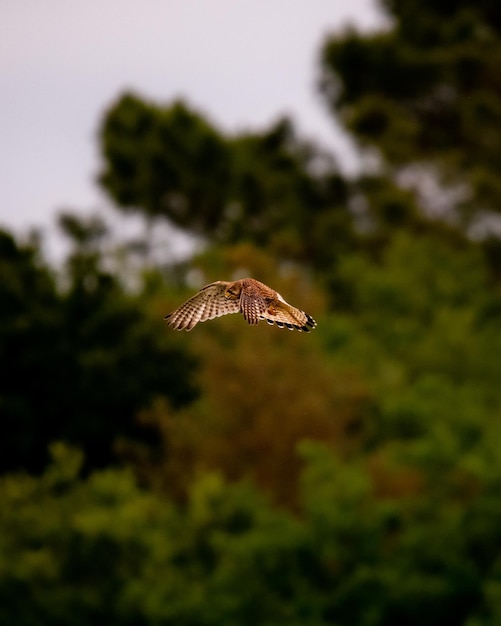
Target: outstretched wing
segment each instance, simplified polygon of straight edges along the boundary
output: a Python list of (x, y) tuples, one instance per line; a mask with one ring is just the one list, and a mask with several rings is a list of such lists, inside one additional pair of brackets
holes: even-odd
[(275, 324), (281, 328), (287, 327), (290, 331), (295, 329), (299, 331), (310, 332), (316, 325), (315, 320), (308, 314), (290, 305), (280, 296), (278, 296), (279, 299), (266, 309), (260, 318), (265, 320), (271, 325)]
[(196, 294), (164, 318), (168, 322), (170, 326), (177, 330), (191, 330), (197, 323), (202, 322), (224, 315), (239, 312), (239, 300), (227, 298), (225, 295), (226, 288), (230, 283), (223, 281), (217, 281), (204, 287)]

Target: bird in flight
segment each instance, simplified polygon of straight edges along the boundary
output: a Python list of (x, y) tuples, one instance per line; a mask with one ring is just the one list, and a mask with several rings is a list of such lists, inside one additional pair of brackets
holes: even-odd
[(248, 324), (255, 325), (261, 320), (265, 320), (271, 325), (276, 324), (278, 327), (307, 332), (316, 327), (316, 323), (310, 315), (288, 304), (280, 294), (266, 285), (252, 278), (246, 278), (234, 281), (217, 281), (209, 284), (164, 318), (173, 329), (191, 331), (197, 323), (212, 319), (224, 315), (234, 313), (242, 313)]

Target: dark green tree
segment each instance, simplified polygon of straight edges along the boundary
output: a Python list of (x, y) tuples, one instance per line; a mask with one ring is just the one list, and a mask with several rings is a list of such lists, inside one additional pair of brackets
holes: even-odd
[(496, 624), (501, 616), (500, 592), (500, 466), (476, 468), (475, 482), (462, 481), (464, 474), (444, 472), (441, 479), (417, 484), (400, 492), (381, 492), (381, 473), (387, 482), (400, 481), (408, 471), (405, 464), (339, 458), (323, 447), (306, 441), (299, 450), (304, 461), (300, 516), (273, 508), (253, 486), (243, 483), (230, 485), (213, 472), (193, 481), (186, 504), (178, 505), (138, 487), (130, 471), (123, 469), (98, 470), (83, 480), (78, 477), (82, 456), (60, 444), (51, 446), (53, 461), (41, 477), (13, 475), (0, 477), (0, 622), (17, 626), (105, 623), (115, 626), (141, 625), (220, 626), (244, 625), (385, 626), (396, 624), (443, 626)]
[(139, 206), (147, 216), (167, 216), (176, 224), (198, 234), (211, 234), (219, 227), (228, 198), (231, 169), (230, 151), (223, 137), (199, 114), (191, 110), (183, 103), (178, 101), (165, 108), (147, 102), (135, 95), (129, 93), (122, 96), (107, 112), (102, 123), (101, 135), (102, 151), (105, 163), (99, 178), (100, 183), (124, 210), (137, 210)]
[(226, 137), (199, 114), (180, 101), (166, 106), (153, 105), (134, 95), (125, 94), (107, 110), (101, 129), (100, 138), (104, 162), (99, 178), (101, 184), (122, 210), (136, 210), (148, 216), (165, 216), (174, 224), (217, 243), (232, 243), (246, 241), (262, 246), (266, 245), (287, 258), (306, 260), (320, 268), (325, 262), (325, 249), (335, 259), (354, 239), (351, 216), (347, 208), (348, 186), (338, 172), (331, 157), (311, 143), (298, 138), (292, 122), (285, 117), (263, 132), (249, 132)]
[(383, 31), (369, 34), (350, 31), (329, 38), (322, 49), (322, 92), (333, 112), (338, 115), (361, 145), (377, 150), (392, 177), (405, 175), (422, 191), (434, 181), (433, 192), (427, 191), (425, 202), (428, 208), (448, 212), (448, 217), (468, 227), (487, 211), (499, 213), (500, 184), (498, 166), (501, 161), (501, 81), (498, 69), (501, 58), (501, 6), (493, 0), (452, 0), (445, 2), (406, 0), (381, 0), (380, 4), (389, 17), (390, 25)]
[(86, 451), (88, 466), (107, 464), (113, 459), (113, 445), (118, 437), (148, 437), (144, 431), (139, 431), (135, 418), (139, 410), (146, 407), (158, 396), (165, 396), (173, 406), (183, 406), (196, 396), (190, 377), (195, 362), (162, 333), (163, 325), (144, 314), (140, 296), (127, 293), (117, 276), (105, 270), (98, 243), (106, 230), (101, 222), (92, 219), (89, 224), (67, 214), (62, 220), (67, 233), (71, 233), (75, 244), (69, 257), (64, 290), (58, 286), (52, 271), (45, 265), (36, 247), (19, 243), (6, 232), (0, 235), (0, 361), (2, 370), (0, 378), (0, 411), (4, 435), (0, 439), (0, 470), (19, 468), (39, 471), (45, 463), (48, 444), (56, 438), (76, 443)]
[(0, 409), (3, 435), (0, 439), (0, 468), (4, 470), (29, 464), (40, 467), (40, 457), (45, 455), (48, 440), (47, 435), (53, 431), (52, 418), (52, 407), (57, 398), (59, 386), (58, 378), (63, 367), (58, 366), (56, 354), (56, 343), (62, 323), (61, 303), (56, 287), (53, 275), (43, 263), (36, 245), (32, 244), (21, 245), (8, 233), (2, 230), (0, 237)]

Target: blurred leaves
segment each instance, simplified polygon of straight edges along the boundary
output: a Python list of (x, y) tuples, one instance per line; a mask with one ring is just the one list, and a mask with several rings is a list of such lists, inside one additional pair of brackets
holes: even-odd
[(145, 102), (133, 94), (125, 94), (105, 117), (102, 130), (103, 153), (109, 163), (100, 176), (100, 181), (119, 204), (129, 209), (140, 206), (150, 215), (167, 214), (177, 224), (188, 227), (196, 232), (213, 231), (219, 224), (221, 207), (225, 202), (227, 194), (227, 183), (230, 173), (230, 155), (226, 143), (202, 116), (190, 110), (181, 102), (177, 102), (164, 110)]
[[(306, 463), (302, 477), (303, 503), (300, 517), (273, 508), (254, 487), (244, 482), (229, 485), (213, 472), (194, 479), (186, 503), (177, 506), (151, 492), (140, 489), (127, 469), (100, 471), (83, 480), (69, 475), (64, 465), (78, 466), (78, 454), (59, 447), (46, 476), (40, 479), (14, 474), (0, 480), (0, 546), (0, 616), (3, 623), (84, 623), (101, 618), (112, 624), (251, 624), (330, 623), (385, 624), (397, 619), (409, 624), (455, 624), (467, 614), (482, 624), (497, 615), (498, 559), (485, 546), (499, 546), (499, 499), (488, 489), (461, 496), (446, 493), (430, 484), (428, 496), (377, 495), (371, 486), (371, 470), (362, 460), (342, 461), (318, 444), (304, 443), (300, 449)], [(438, 506), (433, 496), (439, 493), (447, 506)]]
[[(94, 446), (90, 461), (60, 442), (51, 446), (52, 462), (39, 477), (10, 473), (0, 479), (0, 621), (29, 625), (37, 619), (50, 624), (106, 619), (107, 623), (263, 624), (423, 624), (492, 623), (498, 614), (501, 464), (497, 454), (501, 445), (500, 412), (499, 287), (494, 285), (480, 246), (398, 231), (377, 254), (362, 249), (345, 256), (337, 269), (341, 279), (351, 286), (350, 306), (336, 312), (302, 267), (275, 262), (270, 255), (246, 243), (207, 251), (189, 264), (201, 283), (235, 271), (261, 275), (294, 302), (310, 304), (319, 314), (319, 328), (308, 337), (262, 326), (249, 328), (236, 316), (212, 321), (188, 334), (155, 334), (176, 350), (190, 338), (190, 356), (199, 366), (189, 379), (201, 394), (188, 405), (176, 404), (174, 395), (160, 394), (137, 410), (136, 432), (113, 429), (116, 449), (127, 467), (81, 472), (83, 466), (95, 467)], [(136, 297), (123, 290), (116, 276), (101, 293), (100, 280), (80, 284), (81, 265), (70, 263), (65, 298), (79, 285), (85, 327), (94, 314), (89, 302), (106, 312), (104, 293), (134, 304)], [(145, 325), (192, 291), (150, 279), (142, 303)], [(95, 393), (104, 393), (93, 406), (96, 416), (103, 416), (114, 384), (91, 358)], [(79, 358), (106, 339), (105, 332), (97, 342), (72, 343)], [(89, 400), (85, 397), (68, 414), (73, 426)], [(162, 367), (163, 384), (176, 377), (178, 365)], [(104, 272), (99, 254), (91, 265), (98, 278)], [(148, 363), (143, 363), (135, 378), (148, 381)], [(38, 260), (43, 285), (55, 285)], [(96, 420), (100, 438), (108, 426)], [(77, 244), (72, 255), (89, 253)]]
[(432, 174), (444, 189), (467, 186), (468, 190), (463, 205), (454, 208), (467, 227), (484, 210), (499, 212), (499, 186), (497, 172), (500, 155), (499, 119), (501, 114), (501, 83), (497, 69), (501, 55), (501, 15), (498, 4), (490, 1), (476, 3), (457, 1), (443, 3), (383, 0), (381, 4), (393, 19), (392, 26), (385, 32), (366, 35), (350, 30), (327, 39), (323, 47), (321, 62), (321, 90), (329, 105), (338, 114), (361, 144), (375, 148), (391, 168), (401, 170), (411, 165), (427, 163)]
[(267, 245), (288, 258), (306, 258), (313, 262), (324, 241), (304, 240), (305, 229), (311, 229), (313, 221), (328, 211), (337, 215), (337, 227), (343, 229), (343, 235), (349, 238), (351, 222), (346, 206), (347, 184), (337, 170), (331, 156), (312, 143), (299, 139), (290, 119), (282, 118), (264, 132), (247, 133), (226, 137), (203, 117), (181, 101), (163, 107), (149, 103), (134, 94), (124, 94), (107, 111), (101, 128), (100, 139), (105, 163), (99, 177), (101, 184), (122, 210), (142, 212), (148, 216), (162, 216), (190, 232), (221, 243), (251, 242), (259, 246)]
[[(393, 20), (384, 32), (364, 34), (349, 30), (325, 41), (322, 54), (322, 92), (331, 108), (375, 158), (355, 178), (345, 178), (325, 151), (300, 137), (287, 117), (264, 129), (226, 135), (185, 102), (157, 104), (130, 93), (120, 96), (104, 115), (99, 136), (103, 157), (99, 181), (120, 210), (140, 213), (148, 225), (146, 239), (130, 247), (118, 245), (112, 228), (99, 216), (84, 219), (66, 210), (58, 220), (70, 246), (63, 266), (54, 269), (44, 259), (39, 238), (27, 242), (0, 232), (0, 472), (0, 623), (27, 625), (88, 623), (205, 626), (263, 625), (416, 626), (491, 626), (501, 618), (501, 391), (501, 247), (494, 214), (499, 209), (499, 8), (493, 1), (444, 3), (384, 0)], [(161, 318), (208, 281), (246, 277), (260, 278), (319, 321), (309, 336), (262, 325), (249, 328), (237, 314), (199, 325), (189, 334), (171, 332)], [(159, 219), (182, 228), (204, 244), (180, 262), (147, 252)]]
[[(72, 218), (78, 244), (68, 260), (67, 287), (63, 292), (59, 289), (52, 271), (43, 262), (34, 248), (18, 243), (5, 232), (0, 238), (0, 273), (6, 278), (0, 281), (0, 299), (2, 306), (0, 321), (0, 344), (2, 371), (0, 378), (0, 410), (5, 432), (0, 442), (0, 470), (23, 468), (39, 471), (45, 463), (48, 444), (55, 439), (63, 439), (83, 446), (89, 466), (102, 465), (111, 462), (113, 445), (117, 436), (140, 436), (135, 420), (137, 412), (159, 396), (165, 396), (177, 407), (195, 398), (196, 390), (187, 378), (194, 365), (193, 358), (186, 354), (165, 336), (158, 338), (156, 326), (145, 313), (140, 299), (128, 294), (118, 278), (101, 267), (102, 256), (97, 249), (90, 249), (81, 236), (86, 227)], [(170, 364), (178, 372), (179, 380), (166, 381), (161, 371)]]

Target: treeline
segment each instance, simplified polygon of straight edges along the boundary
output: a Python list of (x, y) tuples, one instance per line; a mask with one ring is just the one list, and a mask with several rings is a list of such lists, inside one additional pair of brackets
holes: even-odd
[[(227, 135), (185, 102), (158, 104), (130, 92), (119, 97), (103, 115), (100, 138), (103, 161), (98, 180), (122, 212), (140, 212), (152, 229), (165, 219), (204, 241), (204, 249), (183, 262), (155, 261), (148, 241), (120, 243), (102, 218), (63, 214), (59, 224), (71, 246), (64, 265), (54, 270), (44, 259), (39, 242), (0, 233), (0, 413), (4, 427), (0, 451), (0, 624), (171, 624), (191, 626), (248, 624), (488, 626), (501, 620), (501, 283), (501, 238), (497, 234), (500, 92), (494, 60), (500, 47), (501, 12), (494, 2), (413, 3), (383, 2), (393, 19), (391, 30), (367, 35), (350, 31), (325, 40), (321, 56), (321, 94), (372, 157), (371, 166), (350, 180), (340, 173), (332, 157), (300, 137), (286, 118), (266, 130)], [(245, 275), (258, 277), (315, 317), (319, 328), (307, 335), (247, 324), (237, 315), (199, 325), (189, 335), (166, 328), (161, 318), (205, 282)]]
[[(80, 446), (85, 453), (88, 467), (101, 467), (110, 463), (117, 437), (145, 437), (138, 429), (136, 417), (139, 410), (159, 396), (166, 397), (176, 409), (191, 401), (198, 393), (190, 377), (196, 366), (194, 359), (158, 330), (135, 296), (127, 292), (120, 278), (105, 269), (101, 252), (91, 241), (96, 223), (88, 225), (79, 223), (84, 242), (77, 242), (67, 261), (66, 270), (58, 277), (41, 258), (36, 242), (21, 243), (5, 232), (0, 232), (0, 359), (2, 366), (0, 393), (4, 432), (0, 442), (0, 467), (2, 471), (24, 469), (38, 473), (46, 466), (49, 443), (57, 439)], [(165, 376), (165, 370), (175, 366), (179, 375), (176, 379)], [(61, 223), (78, 226), (78, 219), (62, 216)]]

